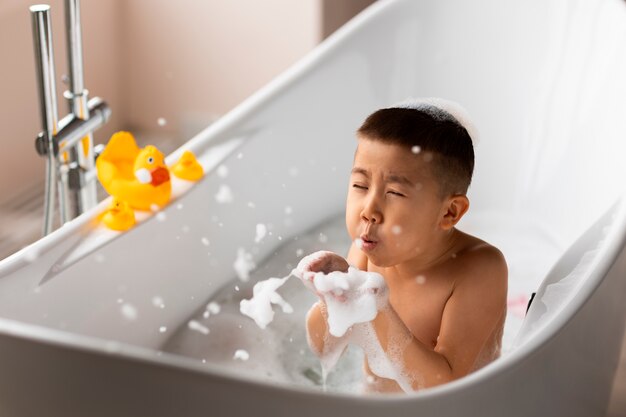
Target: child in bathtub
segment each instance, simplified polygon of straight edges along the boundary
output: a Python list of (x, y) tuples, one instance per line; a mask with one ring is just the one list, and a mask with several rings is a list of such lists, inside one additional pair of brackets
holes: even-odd
[[(346, 204), (346, 225), (353, 242), (346, 259), (329, 252), (305, 266), (305, 270), (315, 272), (347, 271), (350, 265), (365, 271), (375, 271), (383, 276), (388, 289), (388, 307), (381, 309), (370, 323), (383, 350), (388, 354), (394, 350), (404, 375), (413, 375), (410, 382), (413, 389), (435, 386), (462, 377), (498, 358), (506, 312), (507, 266), (504, 257), (498, 249), (482, 240), (458, 230), (455, 226), (468, 210), (469, 202), (466, 193), (472, 177), (474, 158), (472, 139), (453, 104), (441, 99), (407, 103), (373, 112), (357, 131), (358, 146), (354, 158)], [(326, 304), (321, 297), (307, 315), (307, 332), (311, 349), (321, 357), (336, 340), (328, 331)], [(394, 380), (379, 377), (372, 372), (366, 357), (364, 368), (368, 381), (367, 390), (373, 392), (397, 392), (401, 387)]]

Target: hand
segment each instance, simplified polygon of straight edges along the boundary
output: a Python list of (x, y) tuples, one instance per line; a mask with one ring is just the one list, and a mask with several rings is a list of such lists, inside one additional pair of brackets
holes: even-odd
[(323, 294), (319, 292), (313, 283), (314, 278), (316, 273), (329, 274), (336, 271), (345, 273), (348, 272), (349, 265), (345, 259), (335, 253), (327, 251), (319, 251), (305, 257), (299, 263), (295, 271), (297, 276), (300, 278), (307, 288), (316, 293), (321, 299), (323, 302)]
[(319, 256), (313, 259), (306, 265), (304, 271), (317, 272), (322, 272), (326, 274), (337, 271), (346, 273), (348, 272), (349, 266), (348, 262), (342, 257), (332, 252), (326, 251), (322, 251)]

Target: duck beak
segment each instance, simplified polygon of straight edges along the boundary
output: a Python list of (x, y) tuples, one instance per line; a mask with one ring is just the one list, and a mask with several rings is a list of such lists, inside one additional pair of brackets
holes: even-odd
[(152, 178), (151, 185), (156, 186), (157, 186), (170, 180), (169, 172), (167, 168), (162, 167), (158, 167), (150, 172)]

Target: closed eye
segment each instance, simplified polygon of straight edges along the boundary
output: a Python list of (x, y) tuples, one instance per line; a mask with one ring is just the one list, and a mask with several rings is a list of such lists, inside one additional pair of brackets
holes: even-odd
[(405, 195), (401, 193), (394, 191), (388, 191), (389, 194), (390, 192), (390, 194), (402, 197), (405, 197)]
[(365, 186), (358, 184), (353, 184), (352, 187), (358, 189), (362, 190), (366, 190), (369, 189)]

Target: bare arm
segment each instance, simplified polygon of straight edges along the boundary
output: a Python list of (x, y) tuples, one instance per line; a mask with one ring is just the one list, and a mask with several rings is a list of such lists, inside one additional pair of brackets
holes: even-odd
[(414, 389), (438, 385), (462, 377), (472, 371), (481, 352), (506, 312), (507, 273), (506, 264), (502, 255), (497, 249), (490, 247), (479, 249), (469, 256), (464, 275), (460, 277), (444, 309), (440, 331), (436, 347), (432, 350), (414, 337), (391, 306), (381, 311), (372, 323), (382, 348), (390, 355), (399, 348), (393, 340), (411, 340), (405, 345), (400, 347), (400, 361), (405, 373), (412, 376), (412, 384)]
[[(307, 315), (307, 336), (310, 347), (316, 354), (320, 355), (324, 352), (325, 346), (325, 342), (337, 342), (338, 338), (331, 335), (328, 331), (326, 305), (320, 298), (320, 301), (313, 305)], [(335, 271), (347, 272), (350, 264), (362, 270), (367, 270), (367, 259), (364, 253), (359, 250), (353, 242), (346, 260), (337, 255), (330, 257), (321, 258), (313, 262), (309, 266), (309, 270), (313, 272), (320, 272), (329, 273)], [(327, 346), (326, 350), (332, 347)]]

